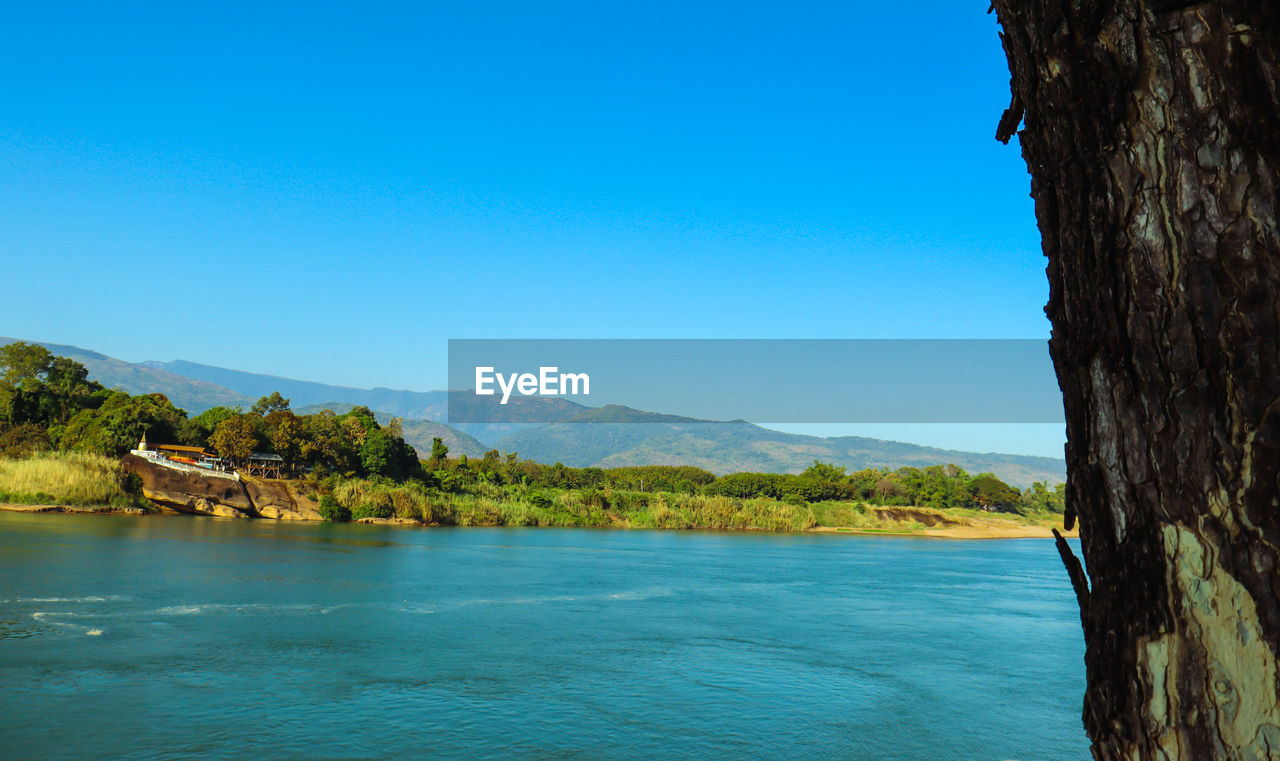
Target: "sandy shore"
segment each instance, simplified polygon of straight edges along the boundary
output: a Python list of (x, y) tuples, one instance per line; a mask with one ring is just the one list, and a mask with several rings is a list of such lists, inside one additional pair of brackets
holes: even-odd
[(1056, 528), (1066, 537), (1078, 537), (1078, 530), (1063, 531), (1060, 519), (1039, 523), (1033, 523), (996, 514), (959, 515), (929, 508), (897, 507), (878, 507), (874, 510), (885, 523), (881, 527), (834, 527), (820, 526), (809, 530), (820, 533), (840, 533), (891, 536), (903, 536), (959, 539), (1053, 538), (1052, 530)]
[[(808, 530), (817, 533), (858, 534), (872, 536), (892, 536), (949, 539), (1001, 539), (1024, 538), (1052, 538), (1052, 532), (1050, 527), (1020, 524), (1004, 526), (955, 526), (923, 529), (912, 531), (889, 529), (875, 529), (819, 526)], [(1078, 537), (1078, 531), (1065, 532), (1058, 528), (1065, 538)]]

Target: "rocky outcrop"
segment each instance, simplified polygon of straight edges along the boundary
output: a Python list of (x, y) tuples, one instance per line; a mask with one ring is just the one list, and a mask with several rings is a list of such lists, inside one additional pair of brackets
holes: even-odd
[(318, 504), (310, 498), (298, 493), (294, 484), (290, 482), (252, 479), (246, 479), (242, 482), (256, 513), (259, 517), (283, 520), (314, 520), (318, 521), (323, 519), (318, 510)]
[(122, 463), (126, 471), (137, 475), (141, 479), (143, 497), (161, 506), (178, 512), (226, 517), (248, 517), (253, 514), (253, 506), (241, 483), (232, 479), (201, 475), (191, 472), (172, 469), (151, 462), (144, 458), (129, 454), (124, 457)]
[(322, 520), (316, 502), (297, 492), (296, 486), (286, 481), (273, 481), (245, 478), (238, 480), (165, 467), (130, 453), (123, 458), (123, 468), (141, 478), (143, 497), (161, 507), (182, 513), (237, 518), (253, 517), (286, 520)]

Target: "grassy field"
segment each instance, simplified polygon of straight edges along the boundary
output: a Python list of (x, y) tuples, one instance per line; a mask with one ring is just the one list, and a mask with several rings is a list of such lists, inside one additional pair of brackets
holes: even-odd
[(1042, 515), (995, 514), (977, 510), (879, 506), (850, 502), (825, 502), (798, 504), (770, 499), (743, 499), (695, 494), (634, 492), (617, 490), (574, 490), (530, 489), (514, 486), (479, 485), (463, 493), (438, 492), (414, 484), (398, 485), (350, 479), (334, 487), (333, 495), (357, 519), (364, 517), (409, 519), (432, 525), (481, 526), (532, 526), (694, 529), (784, 532), (836, 529), (872, 533), (967, 536), (1034, 534), (1048, 535), (1048, 526), (1061, 526), (1061, 516), (1047, 513)]
[(413, 484), (393, 485), (353, 479), (337, 485), (332, 492), (342, 506), (350, 510), (352, 517), (407, 518), (429, 524), (467, 526), (534, 526), (799, 531), (818, 525), (811, 508), (764, 499), (742, 500), (708, 495), (584, 490), (546, 490), (481, 485), (462, 493), (437, 492)]
[(44, 453), (25, 459), (0, 459), (0, 503), (32, 505), (49, 504), (90, 507), (103, 506), (134, 507), (146, 505), (144, 501), (127, 493), (125, 487), (125, 476), (119, 460), (90, 454), (70, 453)]

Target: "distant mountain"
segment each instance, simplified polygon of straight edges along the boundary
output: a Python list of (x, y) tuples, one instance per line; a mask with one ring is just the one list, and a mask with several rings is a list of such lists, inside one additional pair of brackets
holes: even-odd
[[(91, 378), (109, 388), (119, 389), (131, 394), (162, 393), (174, 404), (193, 415), (215, 406), (250, 406), (256, 398), (211, 382), (189, 378), (161, 368), (126, 362), (92, 351), (73, 346), (34, 341), (28, 341), (45, 347), (55, 354), (72, 358), (86, 366)], [(23, 339), (0, 337), (0, 345), (6, 345)]]
[(138, 364), (194, 380), (221, 385), (255, 400), (278, 390), (295, 408), (339, 402), (351, 405), (362, 405), (389, 415), (414, 420), (447, 421), (451, 398), (456, 412), (463, 406), (485, 406), (487, 423), (470, 425), (490, 438), (494, 432), (507, 433), (522, 426), (530, 419), (541, 421), (568, 419), (590, 408), (560, 398), (517, 397), (501, 407), (477, 401), (476, 395), (462, 391), (439, 391), (419, 392), (384, 388), (360, 389), (226, 369), (179, 360), (170, 362), (147, 361)]
[(1055, 458), (955, 451), (862, 437), (828, 438), (785, 433), (742, 422), (711, 422), (650, 413), (613, 405), (589, 411), (567, 423), (554, 424), (512, 434), (495, 443), (501, 451), (517, 451), (521, 457), (544, 462), (558, 462), (577, 467), (609, 467), (650, 464), (694, 465), (718, 474), (740, 471), (800, 472), (817, 459), (853, 470), (875, 467), (925, 466), (954, 463), (972, 474), (989, 471), (1011, 484), (1023, 487), (1036, 480), (1057, 483), (1065, 481), (1065, 461)]
[(338, 401), (354, 405), (362, 405), (394, 416), (430, 420), (442, 420), (447, 412), (448, 394), (443, 391), (419, 392), (383, 388), (365, 389), (346, 387), (227, 369), (178, 360), (169, 362), (146, 361), (139, 364), (191, 379), (223, 386), (255, 400), (276, 390), (289, 399), (295, 408)]

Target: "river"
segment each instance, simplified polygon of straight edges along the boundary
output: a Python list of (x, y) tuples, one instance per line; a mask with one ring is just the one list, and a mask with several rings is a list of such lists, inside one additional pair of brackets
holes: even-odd
[(0, 514), (0, 756), (9, 759), (786, 759), (1083, 761), (1089, 757), (1080, 719), (1083, 645), (1074, 599), (1051, 540), (956, 541), (886, 537), (559, 529), (429, 529), (192, 518)]

